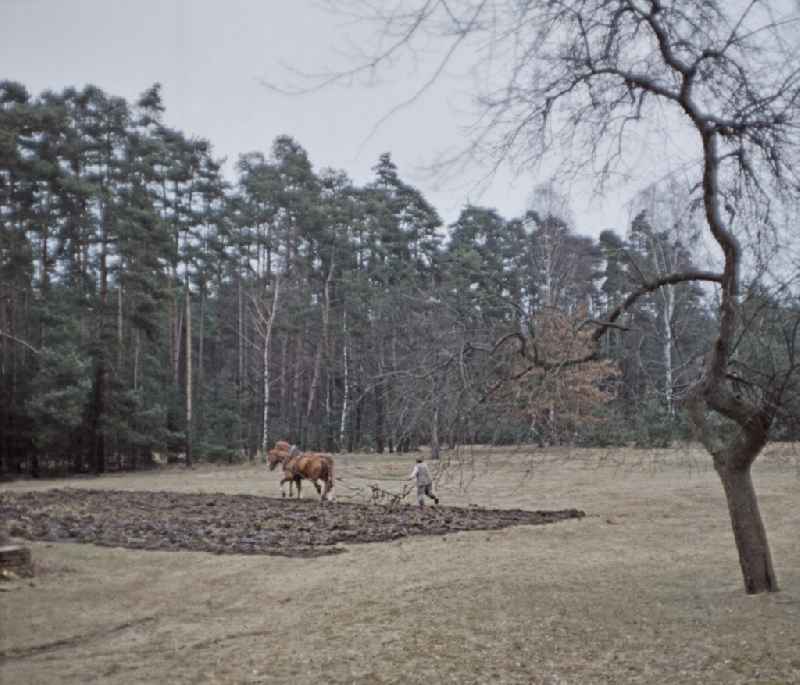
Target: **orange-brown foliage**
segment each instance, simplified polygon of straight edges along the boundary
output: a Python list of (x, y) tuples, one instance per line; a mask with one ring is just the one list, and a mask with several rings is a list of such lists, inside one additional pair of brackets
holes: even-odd
[[(511, 389), (511, 398), (516, 409), (533, 422), (547, 422), (552, 430), (573, 433), (580, 425), (598, 420), (597, 409), (614, 397), (613, 380), (619, 374), (616, 364), (607, 360), (603, 360), (547, 369), (534, 368), (517, 380)], [(550, 365), (562, 364), (589, 354), (593, 349), (590, 326), (579, 326), (587, 318), (585, 310), (571, 315), (552, 308), (541, 312), (533, 322), (534, 336), (526, 340), (527, 350), (536, 349), (539, 359)], [(517, 355), (512, 358), (512, 374), (517, 375), (531, 364)]]

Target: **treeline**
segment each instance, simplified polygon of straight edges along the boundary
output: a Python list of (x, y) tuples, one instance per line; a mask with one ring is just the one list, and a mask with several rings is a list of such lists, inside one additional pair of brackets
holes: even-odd
[(448, 228), (419, 190), (402, 180), (388, 153), (379, 157), (373, 181), (359, 188), (342, 171), (314, 169), (304, 149), (289, 136), (277, 136), (268, 155), (255, 151), (239, 157), (234, 184), (225, 177), (208, 141), (189, 137), (167, 125), (158, 84), (132, 103), (91, 86), (31, 96), (23, 85), (7, 81), (0, 87), (0, 472), (97, 471), (148, 464), (154, 453), (183, 454), (186, 460), (249, 457), (278, 438), (324, 450), (406, 450), (414, 446), (527, 440), (592, 444), (668, 441), (686, 432), (678, 401), (713, 328), (703, 291), (686, 284), (644, 299), (625, 319), (626, 332), (611, 328), (602, 341), (608, 360), (559, 373), (522, 369), (517, 346), (534, 337), (556, 358), (581, 348), (591, 323), (650, 275), (691, 266), (691, 213), (664, 218), (664, 199), (674, 199), (672, 191), (656, 189), (623, 238), (606, 230), (597, 241), (579, 235), (545, 200), (521, 217), (507, 220), (491, 209), (468, 205)]

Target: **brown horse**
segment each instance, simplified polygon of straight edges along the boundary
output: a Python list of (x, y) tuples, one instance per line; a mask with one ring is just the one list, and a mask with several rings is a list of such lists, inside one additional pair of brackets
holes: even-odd
[[(273, 449), (268, 451), (268, 459), (270, 470), (274, 470), (279, 462), (283, 465), (284, 476), (280, 483), (282, 493), (284, 497), (283, 483), (289, 482), (289, 496), (292, 497), (292, 482), (297, 485), (297, 497), (301, 497), (301, 482), (303, 478), (311, 481), (323, 501), (330, 495), (329, 499), (333, 500), (332, 492), (334, 485), (334, 462), (331, 454), (311, 452), (301, 453), (297, 447), (289, 445), (286, 441), (278, 441)], [(324, 485), (324, 492), (318, 482), (322, 481)]]
[[(326, 453), (304, 452), (293, 461), (290, 468), (296, 484), (299, 498), (301, 490), (301, 480), (305, 479), (311, 481), (323, 501), (327, 498), (333, 500), (334, 476), (334, 462), (332, 456)], [(322, 481), (324, 489), (320, 486), (318, 481)]]
[(285, 441), (277, 441), (274, 448), (268, 450), (268, 465), (270, 470), (274, 470), (278, 464), (282, 464), (284, 476), (280, 483), (282, 497), (286, 496), (283, 486), (287, 481), (289, 484), (289, 496), (292, 497), (292, 484), (297, 481), (299, 490), (299, 479), (294, 476), (294, 464), (300, 455), (300, 450), (295, 446), (291, 445)]

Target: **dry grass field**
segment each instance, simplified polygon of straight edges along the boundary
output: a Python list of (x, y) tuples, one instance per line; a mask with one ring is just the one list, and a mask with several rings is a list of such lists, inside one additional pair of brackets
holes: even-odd
[[(532, 509), (583, 509), (586, 517), (552, 524), (401, 538), (392, 541), (345, 545), (345, 553), (308, 558), (136, 550), (69, 543), (31, 542), (37, 576), (0, 584), (0, 683), (93, 683), (800, 683), (800, 456), (791, 445), (774, 446), (756, 462), (755, 477), (782, 592), (749, 598), (743, 591), (723, 494), (706, 456), (697, 450), (574, 450), (570, 451), (475, 449), (445, 456), (446, 464), (437, 484), (445, 505)], [(168, 470), (98, 478), (0, 484), (0, 494), (57, 487), (142, 491), (278, 495), (277, 475), (258, 465)], [(413, 463), (413, 455), (349, 455), (337, 457), (338, 501), (360, 501), (370, 494), (370, 482), (395, 493)]]

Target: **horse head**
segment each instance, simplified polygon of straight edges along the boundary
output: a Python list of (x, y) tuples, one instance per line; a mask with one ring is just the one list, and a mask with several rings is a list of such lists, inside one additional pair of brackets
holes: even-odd
[(285, 441), (277, 441), (274, 448), (268, 451), (268, 462), (270, 470), (274, 470), (278, 464), (286, 463), (290, 459), (299, 456), (301, 453), (297, 446), (291, 445)]
[(268, 452), (268, 466), (271, 471), (275, 469), (277, 465), (283, 463), (288, 456), (284, 453), (277, 449), (272, 448)]

